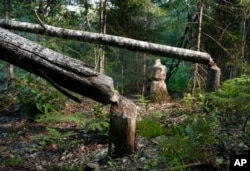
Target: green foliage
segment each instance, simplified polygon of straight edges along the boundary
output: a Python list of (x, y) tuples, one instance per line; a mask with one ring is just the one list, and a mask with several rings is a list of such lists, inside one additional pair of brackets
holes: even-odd
[(135, 95), (136, 98), (138, 98), (139, 103), (144, 104), (148, 104), (150, 101), (148, 98), (142, 95)]
[(107, 141), (107, 139), (109, 131), (109, 122), (110, 116), (109, 118), (109, 113), (104, 113), (106, 114), (101, 113), (97, 116), (96, 114), (95, 117), (89, 118), (86, 122), (86, 127), (85, 125), (84, 130), (90, 133), (94, 133), (95, 134), (101, 138), (105, 141)]
[[(78, 142), (73, 138), (71, 137), (74, 137), (78, 134), (72, 131), (63, 131), (61, 132), (54, 128), (46, 127), (46, 131), (44, 135), (44, 133), (33, 136), (32, 135), (32, 139), (38, 142), (37, 146), (33, 146), (30, 150), (30, 152), (33, 152), (39, 149), (56, 150), (60, 149), (63, 150), (71, 148), (76, 146)], [(67, 141), (67, 143), (64, 142)]]
[(109, 130), (109, 121), (110, 117), (109, 113), (103, 113), (102, 108), (102, 104), (96, 103), (92, 108), (92, 117), (90, 116), (86, 122), (84, 129), (86, 132), (93, 133), (100, 137), (101, 138), (105, 141), (107, 141), (108, 134)]
[(91, 108), (93, 109), (91, 109), (93, 114), (97, 117), (102, 115), (103, 114), (102, 111), (102, 104), (98, 103), (97, 103)]
[[(243, 75), (240, 77), (228, 80), (224, 82), (223, 83), (221, 88), (216, 92), (212, 94), (215, 99), (213, 101), (215, 105), (219, 105), (220, 104), (223, 106), (227, 106), (234, 107), (240, 104), (232, 103), (240, 100), (243, 104), (242, 106), (246, 106), (244, 108), (248, 109), (249, 107), (248, 103), (247, 103), (250, 97), (250, 85), (249, 87), (250, 81), (250, 76), (246, 75)], [(216, 98), (217, 96), (218, 98), (218, 99)]]
[(146, 118), (142, 119), (143, 120), (137, 122), (137, 131), (140, 136), (147, 138), (153, 138), (158, 136), (166, 134), (165, 133), (165, 131), (163, 127), (160, 122), (155, 120), (152, 118)]
[(195, 109), (203, 107), (204, 101), (205, 98), (203, 94), (198, 94), (197, 96), (193, 96), (189, 93), (184, 93), (184, 97), (183, 97), (182, 101), (186, 109), (192, 110), (196, 110)]
[[(188, 65), (184, 62), (181, 62), (179, 65), (179, 67), (174, 69), (173, 70), (171, 74), (172, 74), (170, 78), (170, 79), (167, 80), (166, 79), (169, 92), (183, 92), (187, 89), (187, 85), (190, 78), (190, 69)], [(168, 68), (171, 64), (168, 59), (167, 61), (166, 59), (162, 61)]]
[(18, 154), (15, 152), (13, 154), (9, 154), (5, 159), (1, 161), (1, 165), (4, 166), (10, 166), (14, 167), (23, 166), (21, 167), (27, 166), (27, 162)]
[(206, 164), (209, 163), (213, 163), (216, 157), (216, 153), (213, 149), (213, 144), (217, 143), (216, 132), (218, 127), (218, 123), (213, 115), (201, 116), (203, 115), (195, 115), (194, 117), (190, 117), (186, 123), (182, 125), (173, 125), (171, 128), (172, 136), (167, 137), (163, 142), (162, 140), (162, 146), (165, 150), (161, 153), (169, 163), (171, 167), (181, 166), (192, 163), (198, 162)]
[(25, 107), (26, 111), (30, 116), (35, 115), (39, 113), (48, 113), (53, 111), (58, 110), (63, 106), (65, 101), (66, 101), (66, 98), (54, 88), (47, 83), (47, 82), (42, 79), (29, 74), (25, 76), (21, 79), (17, 79), (15, 83), (16, 91), (16, 95), (20, 103)]
[(68, 115), (61, 114), (60, 112), (56, 111), (52, 111), (50, 112), (45, 113), (41, 114), (38, 114), (35, 119), (36, 122), (41, 123), (48, 126), (52, 125), (56, 123), (64, 122), (71, 123), (76, 123), (76, 124), (81, 126), (85, 126), (86, 121), (87, 117), (87, 115), (83, 113), (76, 113)]
[(217, 91), (213, 93), (208, 94), (207, 97), (206, 104), (209, 108), (211, 110), (216, 112), (220, 118), (222, 123), (224, 123), (224, 125), (239, 126), (243, 127), (242, 122), (243, 124), (246, 120), (250, 112), (250, 103), (249, 105), (250, 97), (250, 76), (246, 75), (243, 75), (240, 77), (228, 80), (224, 82), (223, 83), (221, 88)]

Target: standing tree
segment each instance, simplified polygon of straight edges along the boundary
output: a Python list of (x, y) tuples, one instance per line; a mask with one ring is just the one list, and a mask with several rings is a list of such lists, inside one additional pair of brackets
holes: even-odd
[[(106, 34), (106, 12), (107, 0), (100, 0), (99, 4), (100, 20), (100, 33), (102, 34)], [(105, 47), (101, 44), (100, 43), (99, 52), (99, 61), (100, 73), (104, 73), (105, 71)]]
[[(203, 85), (205, 85), (205, 82), (203, 78), (202, 77), (201, 72), (204, 70), (201, 65), (200, 65), (196, 63), (194, 64), (193, 65), (193, 72), (190, 83), (191, 83), (191, 92), (194, 97), (196, 95), (196, 91), (198, 88), (200, 94), (204, 89)], [(201, 0), (197, 3), (198, 13), (199, 14), (195, 14), (198, 16), (198, 28), (197, 45), (197, 51), (201, 51), (201, 40), (202, 30), (203, 14), (204, 4), (203, 0)]]
[[(9, 0), (4, 0), (3, 3), (4, 9), (5, 13), (4, 11), (5, 20), (8, 20), (9, 18), (9, 10), (10, 4)], [(7, 64), (7, 72), (8, 80), (11, 81), (14, 77), (14, 68), (12, 64)]]

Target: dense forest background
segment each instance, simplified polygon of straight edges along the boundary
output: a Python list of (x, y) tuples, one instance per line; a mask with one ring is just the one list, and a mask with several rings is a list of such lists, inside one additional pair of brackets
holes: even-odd
[[(66, 1), (60, 0), (56, 1), (8, 1), (4, 0), (0, 5), (1, 14), (1, 18), (8, 18), (14, 20), (29, 22), (38, 24), (40, 19), (47, 24), (60, 27), (121, 36), (141, 40), (185, 48), (207, 52), (209, 53), (222, 70), (222, 79), (224, 80), (235, 77), (247, 72), (248, 42), (248, 1), (194, 1), (138, 1), (134, 0), (130, 1)], [(115, 88), (122, 94), (137, 94), (146, 95), (149, 87), (149, 78), (148, 74), (150, 66), (152, 66), (155, 57), (149, 54), (132, 52), (125, 50), (69, 40), (66, 40), (39, 35), (35, 35), (27, 33), (18, 33), (23, 36), (39, 43), (58, 52), (62, 53), (81, 60), (98, 70), (107, 74), (114, 78)], [(168, 69), (168, 88), (170, 92), (192, 92), (194, 95), (194, 89), (200, 93), (204, 92), (206, 79), (204, 73), (207, 69), (203, 66), (196, 66), (186, 62), (174, 60), (167, 58), (162, 58), (162, 63), (166, 65)], [(199, 23), (199, 15), (202, 8), (202, 17)], [(0, 72), (3, 74), (8, 72)], [(2, 78), (7, 77), (3, 75)]]
[[(249, 59), (250, 51), (249, 47), (250, 35), (250, 1), (246, 0), (134, 0), (46, 0), (2, 0), (0, 4), (0, 18), (35, 23), (43, 23), (64, 28), (115, 35), (151, 42), (195, 50), (209, 53), (220, 68), (221, 72), (222, 87), (217, 92), (207, 93), (207, 83), (209, 79), (207, 75), (208, 70), (207, 66), (154, 55), (106, 46), (22, 32), (9, 30), (26, 38), (58, 52), (83, 61), (95, 69), (113, 78), (116, 91), (121, 94), (131, 98), (136, 98), (139, 105), (143, 106), (147, 112), (141, 112), (145, 115), (138, 123), (138, 134), (147, 139), (161, 137), (156, 143), (164, 152), (159, 156), (153, 155), (155, 159), (150, 159), (150, 164), (141, 164), (144, 170), (150, 169), (172, 167), (178, 170), (205, 164), (207, 168), (224, 169), (228, 167), (230, 153), (249, 153), (250, 138), (249, 134), (250, 100), (250, 70)], [(1, 93), (0, 113), (5, 113), (17, 104), (25, 106), (25, 112), (38, 122), (52, 120), (52, 112), (55, 119), (63, 108), (67, 112), (67, 99), (50, 86), (46, 82), (27, 72), (4, 62), (0, 61), (0, 89)], [(166, 83), (173, 102), (181, 104), (177, 109), (165, 110), (160, 107), (152, 109), (148, 100), (150, 84), (150, 69), (153, 65), (156, 58), (160, 58), (162, 63), (168, 67)], [(108, 122), (106, 111), (104, 115), (100, 104), (95, 103), (91, 105), (93, 119), (85, 124), (86, 130), (99, 132), (98, 139), (107, 139)], [(13, 158), (9, 157), (0, 160), (4, 165), (19, 166), (18, 160), (22, 161), (19, 157)], [(46, 128), (47, 136), (56, 134), (59, 138), (73, 136), (60, 132), (55, 132), (54, 128)], [(60, 143), (51, 137), (45, 140), (37, 136), (41, 143)], [(113, 161), (107, 164), (113, 168), (118, 168), (122, 165)], [(18, 136), (26, 133), (22, 129)], [(177, 126), (176, 121), (171, 117), (178, 119)], [(42, 145), (41, 144), (34, 151), (38, 150)], [(141, 159), (139, 153), (136, 159)], [(32, 117), (38, 112), (38, 116)], [(79, 113), (74, 117), (80, 117)], [(63, 145), (62, 148), (70, 148)], [(181, 121), (184, 116), (185, 121)], [(188, 155), (192, 153), (192, 157)]]

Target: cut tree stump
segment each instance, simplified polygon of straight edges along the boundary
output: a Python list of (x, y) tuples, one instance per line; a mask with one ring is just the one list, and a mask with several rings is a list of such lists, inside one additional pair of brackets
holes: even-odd
[(156, 59), (153, 67), (152, 72), (150, 95), (150, 100), (154, 103), (160, 103), (160, 104), (164, 103), (169, 102), (171, 98), (170, 97), (168, 93), (167, 88), (165, 81), (167, 72), (167, 69), (165, 65), (162, 65), (160, 59)]
[(135, 152), (136, 150), (135, 138), (136, 136), (136, 124), (137, 112), (136, 105), (131, 101), (122, 96), (119, 96), (119, 100), (115, 103), (111, 103), (110, 115), (111, 113), (110, 122), (110, 131), (109, 152), (109, 156), (115, 157), (119, 157), (123, 155), (124, 154), (131, 154)]

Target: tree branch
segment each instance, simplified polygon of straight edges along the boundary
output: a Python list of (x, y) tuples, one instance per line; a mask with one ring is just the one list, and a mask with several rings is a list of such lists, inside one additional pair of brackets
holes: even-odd
[(36, 17), (40, 24), (44, 29), (45, 31), (46, 29), (46, 28), (43, 21), (42, 21), (37, 13), (36, 9), (34, 9), (34, 12)]

